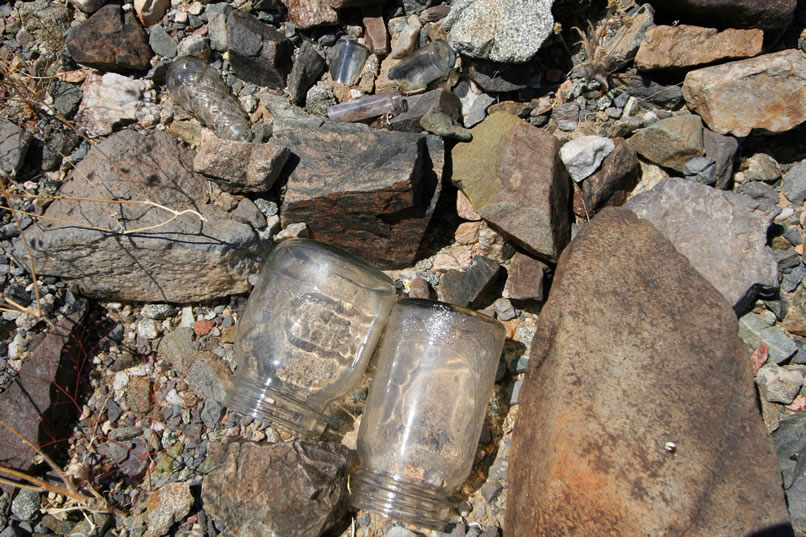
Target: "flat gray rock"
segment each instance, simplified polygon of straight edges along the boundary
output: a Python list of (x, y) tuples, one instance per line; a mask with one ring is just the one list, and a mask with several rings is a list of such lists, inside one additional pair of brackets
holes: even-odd
[(7, 119), (0, 117), (0, 169), (4, 173), (12, 177), (16, 175), (22, 165), (31, 140), (31, 135)]
[(786, 197), (795, 204), (802, 204), (806, 199), (806, 160), (796, 164), (784, 175), (782, 183), (782, 189)]
[(778, 288), (777, 263), (772, 251), (766, 244), (769, 219), (751, 211), (749, 198), (743, 195), (719, 190), (704, 185), (678, 178), (670, 178), (647, 192), (637, 195), (624, 206), (653, 223), (712, 285), (717, 288), (738, 313), (743, 312), (760, 291), (770, 291)]
[[(222, 209), (206, 202), (207, 182), (192, 171), (193, 153), (179, 145), (174, 138), (162, 131), (145, 136), (126, 129), (105, 139), (85, 157), (61, 188), (58, 195), (97, 199), (149, 200), (176, 211), (188, 211), (171, 220), (173, 213), (153, 205), (107, 203), (58, 199), (47, 208), (45, 216), (59, 220), (40, 220), (26, 232), (38, 274), (59, 276), (77, 283), (85, 296), (114, 301), (172, 302), (182, 303), (206, 300), (249, 291), (248, 274), (257, 272), (267, 247), (249, 225), (236, 222)], [(25, 254), (20, 245), (17, 255), (23, 258)], [(112, 163), (127, 175), (122, 177)]]

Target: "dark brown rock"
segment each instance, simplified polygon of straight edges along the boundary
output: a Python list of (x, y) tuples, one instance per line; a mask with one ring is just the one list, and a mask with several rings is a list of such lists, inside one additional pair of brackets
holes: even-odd
[(549, 267), (540, 261), (521, 253), (515, 253), (510, 262), (507, 268), (507, 279), (503, 295), (505, 297), (514, 300), (543, 300), (544, 296), (544, 277)]
[(786, 28), (792, 20), (798, 0), (769, 0), (765, 1), (751, 0), (652, 0), (649, 2), (664, 13), (672, 15), (686, 23), (699, 23), (705, 26), (714, 26), (722, 28), (760, 28), (767, 33), (778, 34)]
[(627, 144), (623, 138), (614, 138), (615, 148), (604, 160), (599, 170), (584, 180), (579, 191), (574, 193), (574, 213), (582, 218), (591, 217), (600, 209), (605, 206), (621, 206), (626, 200), (627, 196), (637, 183), (640, 177), (640, 166), (635, 151)]
[(206, 511), (235, 537), (260, 537), (268, 535), (281, 535), (285, 537), (318, 537), (343, 517), (348, 506), (347, 474), (351, 462), (349, 449), (339, 443), (304, 442), (265, 444), (241, 441), (226, 443), (211, 443), (207, 460), (216, 467), (204, 479), (202, 486), (202, 500)]
[[(206, 201), (208, 182), (192, 171), (193, 152), (181, 146), (169, 133), (157, 132), (144, 136), (131, 130), (125, 130), (105, 138), (81, 161), (59, 190), (59, 195), (76, 198), (145, 201), (152, 203), (119, 204), (59, 199), (48, 206), (44, 215), (58, 220), (41, 220), (25, 232), (38, 273), (64, 277), (77, 284), (85, 296), (110, 300), (185, 303), (249, 291), (247, 276), (257, 271), (265, 254), (265, 244), (249, 226), (232, 220), (229, 213)], [(25, 253), (20, 244), (18, 255), (24, 258)]]
[(448, 270), (442, 278), (440, 284), (437, 289), (440, 300), (463, 307), (467, 307), (474, 303), (485, 295), (495, 283), (500, 271), (500, 264), (495, 260), (482, 256), (475, 256), (466, 271)]
[(652, 225), (619, 208), (606, 208), (581, 232), (561, 256), (549, 299), (541, 313), (525, 380), (519, 397), (520, 407), (509, 460), (509, 487), (505, 529), (509, 535), (524, 537), (543, 535), (743, 535), (792, 535), (775, 452), (756, 406), (749, 350), (738, 340), (736, 316), (724, 299)]
[[(61, 442), (71, 434), (71, 425), (77, 414), (77, 407), (67, 394), (75, 394), (78, 371), (82, 365), (82, 350), (79, 343), (86, 333), (86, 328), (82, 323), (86, 310), (82, 309), (59, 322), (47, 332), (43, 339), (35, 345), (12, 384), (0, 396), (0, 418), (29, 441), (40, 446), (48, 453), (66, 445)], [(35, 452), (4, 427), (0, 427), (0, 465), (25, 471), (32, 466)], [(0, 485), (1, 490), (13, 490), (6, 485)]]
[(306, 222), (313, 238), (343, 247), (383, 268), (399, 268), (412, 264), (439, 197), (444, 163), (444, 146), (442, 140), (435, 136), (371, 130), (363, 125), (327, 123), (318, 128), (295, 121), (275, 121), (273, 132), (274, 140), (290, 149), (292, 154), (287, 165), (290, 172), (281, 213), (282, 226), (300, 222)]
[(243, 10), (237, 9), (231, 12), (227, 19), (228, 46), (230, 62), (233, 70), (238, 77), (248, 82), (277, 89), (285, 88), (287, 77), (292, 67), (291, 55), (293, 47), (290, 41), (280, 32), (270, 25), (262, 22), (256, 17)]
[(559, 141), (553, 136), (506, 112), (499, 112), (490, 116), (471, 130), (473, 142), (456, 144), (452, 152), (453, 172), (452, 180), (467, 196), (480, 216), (509, 239), (536, 256), (552, 261), (556, 260), (570, 238), (570, 179), (558, 155)]
[(118, 72), (143, 71), (149, 68), (153, 52), (149, 45), (146, 33), (133, 12), (124, 13), (119, 5), (110, 4), (101, 8), (85, 22), (71, 29), (68, 33), (65, 43), (70, 54), (77, 63), (101, 70)]
[(307, 92), (326, 70), (327, 66), (325, 60), (308, 41), (303, 41), (295, 59), (287, 82), (288, 91), (291, 101), (301, 106), (304, 105)]

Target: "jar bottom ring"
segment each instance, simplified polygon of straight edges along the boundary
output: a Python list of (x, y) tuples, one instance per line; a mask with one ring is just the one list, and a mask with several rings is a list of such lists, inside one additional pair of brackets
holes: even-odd
[(267, 422), (276, 429), (289, 433), (306, 440), (315, 440), (323, 433), (327, 426), (325, 416), (305, 403), (301, 393), (283, 384), (275, 379), (274, 386), (261, 386), (240, 378), (233, 379), (232, 387), (227, 391), (224, 404), (227, 408), (248, 416)]
[(355, 507), (382, 515), (386, 517), (436, 530), (443, 531), (448, 524), (459, 521), (459, 516), (456, 508), (459, 498), (445, 490), (400, 481), (388, 475), (366, 471), (358, 471), (350, 476), (351, 504)]

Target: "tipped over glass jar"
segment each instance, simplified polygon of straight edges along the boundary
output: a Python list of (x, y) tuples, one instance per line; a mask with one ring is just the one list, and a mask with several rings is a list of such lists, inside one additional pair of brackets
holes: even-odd
[(236, 329), (235, 348), (238, 365), (225, 399), (226, 406), (243, 414), (270, 422), (272, 426), (306, 439), (317, 438), (326, 429), (325, 408), (330, 402), (350, 391), (360, 380), (395, 300), (395, 286), (391, 279), (378, 269), (340, 249), (314, 240), (294, 239), (279, 244), (268, 257)]
[(452, 70), (456, 61), (456, 54), (447, 42), (443, 40), (434, 40), (425, 47), (415, 51), (404, 58), (389, 71), (388, 78), (396, 81), (403, 94), (414, 93), (425, 90), (428, 84)]
[(390, 315), (357, 438), (361, 469), (351, 476), (352, 504), (356, 507), (402, 521), (440, 530), (457, 519), (458, 489), (470, 474), (505, 337), (505, 329), (500, 322), (467, 309), (435, 301), (416, 299), (403, 299), (396, 304)]

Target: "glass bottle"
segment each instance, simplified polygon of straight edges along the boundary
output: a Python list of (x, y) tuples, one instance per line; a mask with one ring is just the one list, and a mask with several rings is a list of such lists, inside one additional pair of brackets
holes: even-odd
[(353, 389), (361, 378), (395, 300), (395, 286), (391, 279), (378, 269), (340, 249), (310, 239), (292, 239), (279, 244), (268, 257), (236, 329), (235, 348), (238, 366), (226, 395), (225, 406), (242, 413), (269, 422), (277, 428), (307, 439), (318, 437), (326, 427), (324, 411), (328, 403)]
[(169, 68), (166, 77), (166, 86), (172, 100), (186, 111), (197, 118), (201, 123), (213, 130), (219, 138), (237, 141), (247, 141), (250, 135), (250, 124), (245, 112), (224, 83), (218, 73), (203, 60), (195, 57), (185, 56), (174, 61)]
[(332, 61), (330, 65), (330, 73), (332, 81), (343, 83), (349, 86), (355, 84), (362, 69), (369, 55), (369, 50), (354, 39), (345, 36), (339, 39), (333, 49)]
[(400, 92), (395, 91), (366, 96), (333, 106), (328, 107), (326, 111), (329, 119), (333, 121), (350, 122), (371, 118), (385, 114), (397, 115), (404, 112), (408, 109), (406, 100), (402, 98)]
[(442, 530), (446, 524), (457, 519), (458, 489), (470, 474), (505, 337), (505, 329), (500, 322), (467, 309), (435, 301), (419, 299), (402, 299), (392, 310), (378, 355), (378, 362), (357, 437), (357, 446), (362, 468), (351, 476), (352, 504), (359, 508), (376, 512), (387, 517), (429, 528)]
[(428, 84), (447, 73), (453, 68), (456, 61), (456, 54), (447, 42), (443, 40), (435, 40), (425, 47), (417, 50), (403, 59), (390, 70), (388, 76), (389, 80), (397, 80), (401, 89), (405, 94), (425, 89)]

